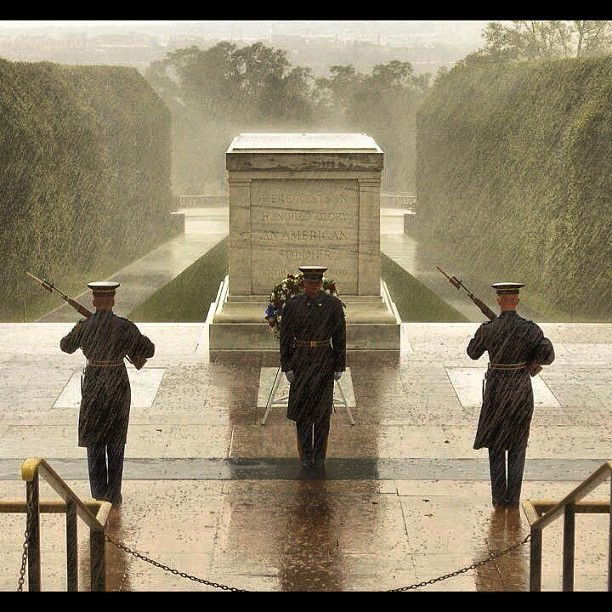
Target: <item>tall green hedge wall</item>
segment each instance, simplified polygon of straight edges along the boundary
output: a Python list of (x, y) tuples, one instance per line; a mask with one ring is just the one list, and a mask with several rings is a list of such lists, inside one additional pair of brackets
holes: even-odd
[[(172, 203), (170, 187), (170, 113), (143, 77), (133, 68), (98, 66), (62, 66), (50, 63), (19, 63), (0, 59), (0, 277), (0, 320), (21, 320), (24, 312), (33, 313), (46, 294), (25, 275), (26, 270), (52, 279), (63, 288), (83, 290), (82, 283), (111, 273), (166, 239), (172, 231), (169, 221)], [(62, 303), (48, 297), (44, 308)]]
[(612, 97), (612, 57), (540, 61), (505, 65), (458, 65), (441, 79), (424, 102), (417, 117), (417, 203), (421, 236), (437, 244), (453, 269), (488, 283), (503, 280), (519, 280), (527, 283), (526, 291), (540, 312), (565, 313), (575, 320), (609, 320), (611, 291)]

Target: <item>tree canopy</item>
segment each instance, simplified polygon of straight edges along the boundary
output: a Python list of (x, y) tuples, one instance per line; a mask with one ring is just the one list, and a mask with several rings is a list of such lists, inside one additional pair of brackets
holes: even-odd
[(179, 191), (202, 191), (206, 182), (223, 180), (222, 155), (233, 136), (242, 131), (271, 130), (353, 131), (366, 132), (375, 138), (387, 153), (388, 187), (412, 191), (415, 164), (414, 127), (416, 110), (429, 84), (429, 75), (415, 75), (411, 63), (396, 60), (374, 66), (370, 74), (358, 73), (353, 65), (332, 65), (328, 77), (314, 78), (310, 68), (291, 64), (286, 51), (269, 47), (259, 42), (241, 48), (225, 40), (205, 50), (194, 46), (169, 52), (163, 60), (152, 63), (146, 73), (150, 83), (172, 109), (175, 128), (175, 188)]
[(484, 60), (505, 61), (556, 58), (583, 57), (601, 55), (612, 51), (612, 24), (606, 20), (576, 20), (572, 21), (550, 20), (514, 20), (509, 26), (496, 21), (488, 24), (484, 32), (485, 44), (483, 48), (465, 59), (470, 61)]

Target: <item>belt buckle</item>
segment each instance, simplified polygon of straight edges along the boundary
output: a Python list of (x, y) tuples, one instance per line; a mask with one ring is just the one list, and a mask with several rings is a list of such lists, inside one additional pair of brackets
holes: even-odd
[(315, 342), (314, 340), (309, 342), (309, 347), (312, 348), (316, 347), (316, 340)]

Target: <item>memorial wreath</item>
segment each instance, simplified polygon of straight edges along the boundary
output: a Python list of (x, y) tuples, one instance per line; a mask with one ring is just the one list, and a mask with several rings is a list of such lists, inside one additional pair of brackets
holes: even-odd
[[(302, 284), (303, 272), (296, 275), (290, 274), (273, 288), (270, 297), (269, 303), (265, 311), (265, 319), (269, 325), (276, 339), (280, 339), (280, 324), (285, 303), (292, 297), (302, 294), (305, 291)], [(324, 278), (322, 288), (323, 291), (338, 297), (336, 285), (334, 280), (329, 280)]]

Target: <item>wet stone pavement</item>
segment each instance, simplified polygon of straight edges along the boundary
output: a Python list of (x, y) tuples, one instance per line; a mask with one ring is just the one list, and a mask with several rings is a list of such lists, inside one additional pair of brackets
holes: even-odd
[[(260, 425), (265, 409), (258, 400), (263, 368), (278, 367), (274, 353), (208, 353), (206, 324), (139, 324), (156, 345), (156, 355), (141, 372), (130, 371), (137, 391), (132, 408), (124, 473), (123, 504), (111, 513), (108, 527), (110, 536), (162, 563), (195, 576), (244, 589), (282, 591), (387, 590), (434, 578), (474, 563), (525, 538), (529, 526), (522, 510), (494, 511), (490, 504), (487, 451), (471, 449), (479, 410), (473, 403), (474, 386), (487, 359), (471, 362), (464, 349), (478, 324), (402, 324), (402, 350), (396, 353), (350, 352), (348, 358), (355, 404), (351, 409), (357, 425), (351, 427), (345, 409), (339, 406), (333, 418), (326, 473), (306, 479), (297, 467), (295, 431), (282, 406), (272, 408), (265, 426)], [(20, 461), (29, 456), (44, 456), (80, 497), (90, 498), (84, 450), (76, 445), (77, 414), (71, 387), (83, 364), (82, 354), (61, 354), (58, 341), (72, 326), (68, 323), (0, 324), (0, 499), (24, 499), (26, 486), (19, 479)], [(532, 425), (522, 497), (560, 499), (610, 457), (610, 366), (612, 354), (612, 325), (543, 324), (542, 328), (555, 345), (557, 360), (540, 375), (542, 390)], [(422, 590), (505, 591), (528, 589), (529, 545), (504, 557)], [(107, 590), (135, 591), (216, 589), (162, 571), (108, 544)], [(575, 590), (606, 590), (608, 515), (577, 515)], [(64, 517), (43, 514), (41, 534), (43, 590), (65, 590)], [(0, 590), (16, 589), (25, 525), (24, 515), (0, 514)], [(562, 520), (544, 531), (543, 590), (561, 590)], [(80, 589), (88, 589), (88, 531), (79, 525)], [(609, 487), (601, 486), (588, 499), (607, 499)], [(40, 499), (58, 498), (45, 484)], [(462, 369), (476, 369), (459, 378)]]

